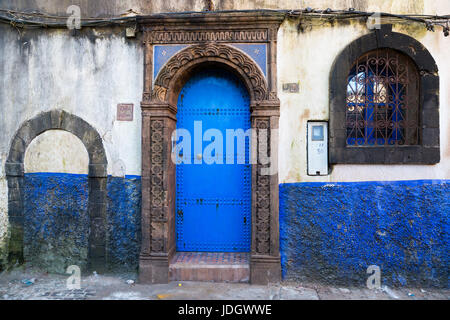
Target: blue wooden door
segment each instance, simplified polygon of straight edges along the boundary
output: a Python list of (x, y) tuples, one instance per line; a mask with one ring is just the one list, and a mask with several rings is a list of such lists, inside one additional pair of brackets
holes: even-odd
[[(176, 219), (177, 251), (233, 252), (250, 252), (251, 218), (251, 167), (249, 163), (249, 139), (245, 138), (245, 163), (242, 152), (238, 153), (238, 141), (234, 140), (234, 154), (226, 153), (226, 129), (241, 129), (245, 131), (250, 128), (249, 97), (246, 88), (236, 76), (224, 70), (206, 70), (197, 72), (185, 85), (178, 98), (177, 128), (185, 129), (190, 132), (192, 143), (189, 163), (176, 164), (176, 175), (177, 196), (176, 201)], [(219, 155), (220, 149), (211, 150), (211, 155), (218, 160), (212, 164), (206, 164), (202, 156), (195, 152), (194, 145), (195, 133), (198, 140), (199, 123), (203, 134), (209, 129), (214, 129), (223, 136), (223, 153)], [(218, 137), (214, 136), (200, 142), (202, 151)], [(233, 164), (227, 164), (226, 156), (233, 156)], [(223, 164), (217, 163), (221, 157)], [(201, 164), (194, 164), (195, 160)]]

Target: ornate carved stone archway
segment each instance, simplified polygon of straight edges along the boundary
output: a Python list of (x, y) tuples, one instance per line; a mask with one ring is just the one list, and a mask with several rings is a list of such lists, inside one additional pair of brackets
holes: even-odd
[(190, 46), (173, 56), (159, 72), (154, 84), (152, 92), (152, 100), (166, 101), (174, 105), (178, 97), (178, 93), (181, 88), (180, 86), (184, 81), (183, 76), (190, 74), (190, 70), (195, 66), (207, 63), (213, 63), (227, 67), (239, 74), (240, 77), (246, 85), (252, 101), (260, 101), (268, 99), (268, 87), (264, 76), (254, 61), (243, 52), (226, 44), (207, 43)]
[[(271, 163), (267, 164), (257, 156), (256, 164), (252, 164), (252, 238), (250, 264), (250, 282), (255, 283), (264, 283), (281, 280), (281, 272), (279, 248), (277, 149), (277, 135), (279, 112), (279, 102), (276, 92), (276, 42), (277, 30), (283, 18), (277, 16), (263, 17), (250, 14), (211, 14), (182, 15), (172, 18), (143, 18), (139, 19), (144, 35), (145, 54), (144, 69), (144, 91), (141, 105), (142, 111), (142, 242), (139, 271), (141, 282), (160, 283), (169, 282), (169, 263), (176, 250), (175, 243), (175, 166), (171, 160), (171, 136), (176, 127), (176, 104), (181, 88), (198, 67), (215, 66), (228, 69), (238, 75), (247, 87), (250, 96), (251, 125), (256, 134), (252, 143), (252, 155), (264, 150), (271, 158)], [(161, 66), (156, 66), (154, 52), (157, 45), (177, 45), (182, 48)], [(245, 49), (261, 48), (267, 52), (266, 60), (257, 63)], [(270, 175), (265, 175), (263, 170), (269, 167), (273, 169)], [(263, 140), (259, 132), (264, 132), (265, 136)]]

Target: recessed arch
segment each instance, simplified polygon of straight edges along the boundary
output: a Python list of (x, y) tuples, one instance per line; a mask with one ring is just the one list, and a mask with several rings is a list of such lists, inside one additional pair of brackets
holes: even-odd
[(88, 172), (89, 182), (89, 193), (88, 208), (90, 223), (88, 258), (88, 266), (102, 272), (106, 266), (106, 193), (107, 159), (101, 136), (91, 125), (81, 118), (62, 110), (53, 110), (48, 112), (41, 113), (22, 124), (13, 138), (5, 166), (5, 171), (8, 182), (8, 217), (11, 229), (11, 234), (9, 242), (9, 264), (20, 263), (24, 261), (23, 253), (24, 195), (24, 157), (28, 146), (37, 136), (49, 130), (63, 130), (71, 133), (80, 139), (88, 152), (89, 160), (89, 168)]
[[(338, 163), (359, 164), (363, 163), (370, 164), (434, 164), (440, 162), (439, 131), (439, 81), (438, 68), (434, 59), (428, 50), (418, 41), (410, 36), (392, 31), (392, 25), (382, 25), (381, 28), (359, 38), (348, 44), (336, 58), (331, 69), (329, 81), (330, 141), (329, 152), (329, 161), (334, 164)], [(419, 119), (420, 127), (419, 138), (420, 144), (400, 147), (392, 146), (377, 146), (371, 147), (346, 145), (346, 107), (347, 89), (349, 72), (356, 61), (363, 55), (371, 51), (379, 49), (392, 49), (410, 58), (417, 68), (419, 88), (417, 96), (419, 103)]]

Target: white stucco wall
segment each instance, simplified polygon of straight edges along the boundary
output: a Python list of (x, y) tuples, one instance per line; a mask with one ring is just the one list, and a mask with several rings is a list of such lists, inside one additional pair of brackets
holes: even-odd
[[(80, 6), (82, 15), (90, 17), (111, 16), (124, 14), (130, 11), (140, 14), (147, 14), (165, 12), (200, 11), (205, 9), (207, 0), (154, 0), (150, 1), (146, 0), (80, 0), (76, 1), (70, 0), (60, 0), (56, 1), (40, 0), (28, 1), (30, 0), (0, 0), (0, 7), (5, 8), (19, 10), (32, 9), (59, 15), (66, 14), (67, 7), (74, 4)], [(329, 8), (340, 10), (351, 8), (362, 11), (374, 10), (379, 9), (386, 12), (404, 13), (447, 14), (448, 12), (442, 12), (446, 7), (448, 0), (326, 0), (212, 0), (213, 4), (215, 10), (247, 10), (256, 9), (284, 9), (289, 10), (309, 7), (317, 9), (324, 9)]]
[[(15, 30), (7, 26), (1, 26), (0, 67), (1, 78), (0, 95), (0, 105), (4, 116), (0, 118), (0, 154), (6, 158), (13, 135), (23, 123), (41, 112), (56, 109), (62, 109), (83, 119), (96, 129), (103, 139), (108, 161), (108, 174), (115, 175), (113, 164), (120, 161), (125, 165), (125, 174), (140, 175), (140, 104), (143, 88), (143, 65), (142, 48), (138, 41), (128, 41), (123, 35), (122, 30), (118, 30), (113, 34), (105, 34), (100, 30), (91, 30), (87, 36), (73, 36), (67, 30), (27, 32), (22, 36)], [(124, 122), (116, 121), (116, 107), (118, 103), (134, 103), (134, 118), (132, 122)]]
[(86, 149), (81, 140), (71, 133), (61, 130), (48, 130), (37, 137), (31, 142), (26, 151), (24, 161), (24, 169), (26, 173), (37, 173), (42, 172), (61, 173), (88, 174), (89, 157)]
[[(392, 31), (404, 33), (418, 40), (428, 49), (438, 65), (440, 78), (440, 130), (441, 162), (435, 165), (334, 165), (330, 176), (307, 176), (306, 133), (307, 120), (329, 120), (329, 76), (333, 62), (338, 54), (352, 41), (370, 32), (365, 23), (336, 24), (333, 28), (326, 23), (321, 25), (315, 20), (312, 27), (305, 23), (306, 32), (297, 32), (298, 20), (286, 20), (280, 28), (277, 52), (278, 58), (278, 91), (281, 104), (279, 152), (279, 183), (294, 182), (306, 182), (320, 181), (327, 182), (391, 180), (440, 179), (450, 179), (450, 126), (448, 120), (450, 116), (449, 104), (450, 74), (450, 63), (447, 56), (450, 49), (450, 41), (440, 32), (427, 32), (423, 26), (413, 26), (395, 25)], [(300, 83), (299, 93), (288, 93), (282, 92), (282, 83)]]

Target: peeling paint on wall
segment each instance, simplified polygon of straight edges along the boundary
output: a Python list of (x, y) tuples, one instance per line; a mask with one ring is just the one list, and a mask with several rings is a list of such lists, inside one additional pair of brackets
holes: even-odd
[[(332, 8), (338, 10), (342, 10), (350, 8), (354, 8), (361, 11), (379, 11), (416, 14), (448, 14), (445, 10), (448, 3), (444, 0), (429, 1), (419, 0), (396, 1), (390, 0), (275, 0), (214, 0), (214, 10), (221, 10), (275, 9), (294, 9), (310, 7), (321, 9)], [(141, 14), (146, 14), (166, 12), (198, 11), (202, 11), (206, 9), (206, 5), (205, 0), (187, 0), (183, 1), (175, 0), (129, 0), (125, 1), (121, 0), (107, 0), (85, 1), (78, 1), (81, 9), (81, 15), (91, 17), (100, 17), (125, 14), (129, 10)], [(45, 0), (37, 0), (33, 1), (25, 0), (18, 0), (14, 1), (0, 1), (0, 6), (4, 8), (20, 10), (39, 10), (48, 13), (66, 15), (66, 8), (74, 3), (70, 0), (60, 0), (56, 2)]]
[[(441, 266), (448, 266), (448, 211), (439, 206), (448, 203), (448, 187), (425, 183), (415, 187), (376, 185), (334, 186), (334, 182), (384, 180), (450, 179), (450, 78), (449, 41), (439, 32), (427, 32), (424, 27), (416, 24), (395, 24), (392, 30), (408, 34), (421, 42), (433, 56), (440, 70), (440, 101), (441, 163), (432, 166), (414, 165), (335, 165), (330, 176), (312, 177), (306, 175), (306, 125), (308, 120), (328, 120), (328, 106), (329, 74), (335, 58), (350, 42), (370, 32), (364, 21), (331, 22), (304, 19), (301, 29), (299, 19), (287, 19), (280, 27), (277, 48), (278, 93), (281, 103), (279, 139), (280, 222), (284, 273), (286, 277), (316, 272), (305, 267), (308, 263), (331, 279), (361, 281), (365, 269), (355, 277), (346, 271), (365, 266), (369, 252), (360, 246), (366, 245), (383, 254), (395, 252), (397, 243), (414, 251), (418, 244), (428, 246), (430, 239), (437, 239), (440, 249), (433, 247), (433, 259), (426, 253), (419, 257), (431, 273), (411, 273), (417, 267), (413, 253), (408, 260), (387, 260), (388, 283), (423, 281), (434, 284), (443, 285)], [(135, 39), (126, 39), (122, 28), (85, 28), (77, 32), (47, 29), (18, 31), (10, 26), (0, 24), (0, 109), (0, 142), (0, 262), (6, 259), (7, 217), (7, 185), (3, 170), (10, 144), (17, 129), (26, 121), (42, 111), (63, 109), (84, 119), (98, 131), (104, 143), (108, 160), (108, 252), (112, 269), (136, 270), (140, 239), (141, 119), (140, 104), (143, 88), (143, 50), (140, 35)], [(25, 171), (37, 173), (29, 176), (27, 256), (57, 272), (62, 272), (62, 255), (74, 255), (81, 265), (85, 263), (85, 228), (80, 225), (84, 208), (84, 182), (75, 183), (79, 177), (69, 182), (66, 175), (58, 182), (51, 174), (38, 183), (40, 173), (47, 172), (87, 174), (87, 162), (84, 149), (65, 133), (49, 131), (36, 138), (29, 147), (25, 161)], [(304, 1), (288, 0), (257, 0), (249, 1), (215, 0), (215, 9), (222, 10), (268, 8), (295, 9), (308, 7), (341, 9), (380, 10), (393, 13), (448, 14), (450, 7), (449, 1), (335, 0)], [(82, 1), (82, 15), (101, 16), (120, 14), (129, 9), (145, 14), (158, 12), (203, 10), (203, 0), (177, 1), (156, 0), (105, 1)], [(71, 1), (0, 1), (0, 7), (44, 11), (63, 15)], [(115, 120), (117, 104), (122, 102), (134, 103), (133, 121), (123, 122)], [(382, 243), (385, 231), (378, 233), (372, 226), (393, 223), (400, 233), (392, 236), (392, 247)], [(299, 83), (299, 92), (294, 94), (283, 92), (282, 83)], [(358, 230), (357, 221), (371, 233), (357, 241), (353, 238)], [(445, 244), (437, 235), (439, 218), (444, 222)], [(409, 245), (403, 231), (412, 229), (413, 233), (415, 243)], [(297, 182), (324, 182), (321, 186), (306, 186)], [(59, 210), (39, 211), (39, 207), (53, 206)], [(387, 200), (389, 191), (394, 193), (393, 204)], [(364, 198), (373, 193), (378, 202)], [(44, 238), (48, 240), (48, 244), (32, 240)], [(333, 240), (336, 247), (327, 248)], [(348, 260), (338, 256), (343, 252)], [(418, 211), (422, 218), (413, 217)], [(429, 264), (430, 258), (438, 267)], [(346, 225), (350, 218), (354, 225)], [(60, 252), (53, 248), (63, 246)], [(343, 251), (335, 249), (342, 245)], [(62, 222), (51, 226), (56, 221)]]
[(107, 244), (108, 250), (108, 258), (110, 270), (132, 272), (137, 271), (139, 258), (141, 239), (141, 181), (139, 176), (128, 176), (124, 178), (113, 177), (109, 176), (108, 179), (107, 191), (108, 195), (107, 222), (109, 235)]
[(139, 108), (134, 108), (133, 121), (125, 122), (115, 121), (117, 103), (127, 101), (139, 107), (143, 89), (143, 50), (139, 39), (133, 40), (125, 39), (121, 29), (84, 29), (74, 36), (67, 30), (26, 30), (20, 32), (6, 25), (0, 25), (0, 71), (4, 85), (0, 86), (0, 104), (2, 111), (8, 117), (0, 117), (0, 153), (7, 153), (14, 134), (23, 123), (43, 111), (61, 109), (80, 117), (93, 126), (104, 139), (104, 144), (108, 159), (108, 172), (111, 173), (113, 163), (119, 159), (124, 162), (127, 170), (126, 174), (140, 175), (140, 138), (141, 114)]
[[(25, 175), (25, 206), (24, 255), (27, 264), (48, 272), (64, 274), (67, 267), (74, 264), (79, 266), (82, 271), (86, 271), (88, 260), (88, 242), (90, 221), (88, 211), (88, 176), (81, 174), (53, 173), (30, 173)], [(107, 250), (108, 270), (115, 272), (137, 272), (138, 258), (140, 251), (140, 235), (141, 185), (139, 176), (129, 176), (122, 178), (109, 176), (107, 184), (107, 194), (108, 198), (107, 213)]]

